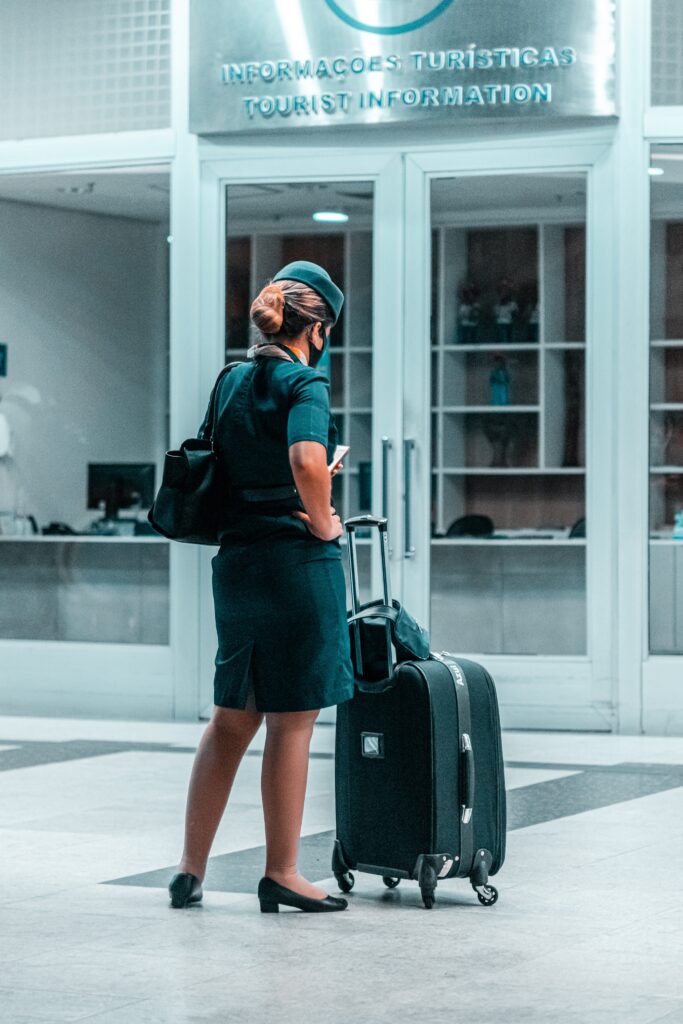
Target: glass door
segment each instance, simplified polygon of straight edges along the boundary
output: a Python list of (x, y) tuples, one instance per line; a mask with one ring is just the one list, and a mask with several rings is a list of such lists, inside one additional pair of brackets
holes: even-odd
[(655, 655), (683, 655), (683, 304), (683, 145), (658, 145), (651, 148), (651, 219), (650, 358), (649, 581), (649, 651)]
[(505, 140), (406, 156), (406, 201), (402, 527), (403, 595), (416, 615), (430, 626), (432, 650), (448, 650), (482, 662), (495, 677), (506, 726), (547, 728), (610, 729), (616, 682), (614, 620), (616, 564), (613, 426), (615, 398), (615, 331), (609, 259), (611, 242), (609, 152), (604, 146), (581, 143), (536, 148)]
[(333, 480), (333, 499), (342, 518), (372, 511), (372, 426), (373, 333), (372, 329), (374, 182), (287, 182), (226, 185), (225, 360), (245, 359), (248, 347), (258, 339), (248, 317), (252, 298), (283, 265), (301, 258), (323, 265), (346, 295), (340, 319), (332, 330), (330, 348), (317, 367), (329, 377), (331, 408), (341, 440), (351, 447), (343, 469)]
[(586, 531), (585, 380), (586, 325), (586, 175), (546, 173), (439, 178), (431, 182), (431, 570), (430, 603), (433, 646), (498, 655), (586, 655)]
[[(245, 159), (205, 167), (206, 193), (215, 200), (205, 205), (205, 223), (210, 226), (221, 264), (214, 280), (221, 285), (207, 292), (206, 307), (215, 311), (206, 324), (213, 346), (207, 353), (206, 394), (221, 364), (248, 358), (248, 349), (257, 339), (248, 314), (253, 298), (283, 265), (301, 258), (323, 265), (346, 294), (341, 316), (331, 333), (331, 345), (317, 368), (330, 380), (330, 403), (340, 442), (351, 446), (342, 471), (333, 480), (333, 502), (342, 519), (379, 510), (387, 502), (388, 469), (382, 437), (397, 437), (400, 430), (400, 379), (391, 380), (392, 373), (400, 374), (401, 360), (396, 358), (396, 339), (400, 337), (400, 309), (395, 302), (395, 281), (401, 267), (400, 222), (395, 212), (401, 209), (401, 158), (383, 157), (363, 161), (317, 153), (314, 159)], [(201, 587), (204, 637), (200, 669), (202, 714), (210, 713), (215, 645), (209, 564), (206, 558)], [(379, 592), (378, 559), (372, 556), (374, 539), (369, 532), (357, 538), (362, 601)], [(400, 561), (394, 574), (394, 586), (400, 588)]]
[[(279, 266), (297, 257), (324, 263), (346, 292), (345, 313), (333, 332), (328, 365), (332, 408), (342, 440), (352, 448), (335, 483), (334, 500), (343, 517), (370, 511), (388, 516), (392, 590), (431, 631), (431, 647), (473, 655), (492, 667), (504, 702), (519, 705), (518, 724), (548, 724), (526, 712), (564, 704), (552, 721), (574, 728), (609, 728), (612, 644), (611, 444), (610, 307), (587, 299), (608, 289), (590, 239), (608, 237), (607, 171), (597, 169), (604, 148), (585, 145), (563, 155), (547, 147), (532, 155), (519, 147), (357, 158), (315, 151), (279, 160), (242, 154), (204, 168), (204, 246), (214, 254), (214, 274), (202, 274), (207, 327), (202, 336), (206, 393), (224, 361), (248, 357), (250, 301)], [(204, 637), (201, 675), (205, 708), (210, 706), (214, 637), (208, 556), (202, 580)], [(380, 594), (379, 554), (368, 535), (361, 545), (362, 599)], [(600, 394), (588, 386), (599, 364)], [(595, 547), (586, 538), (590, 523), (601, 540)]]

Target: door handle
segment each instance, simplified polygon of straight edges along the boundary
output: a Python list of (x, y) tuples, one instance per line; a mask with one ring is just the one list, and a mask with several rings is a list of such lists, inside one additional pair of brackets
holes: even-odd
[[(389, 514), (389, 465), (390, 453), (393, 447), (393, 442), (388, 436), (384, 435), (381, 439), (382, 447), (382, 489), (381, 496), (382, 516), (386, 519)], [(394, 550), (390, 543), (387, 550), (390, 558)]]
[(393, 446), (393, 442), (386, 435), (381, 438), (382, 444), (382, 516), (388, 519), (389, 487), (389, 454)]
[(412, 474), (412, 453), (415, 447), (415, 443), (414, 439), (404, 439), (404, 558), (412, 558), (415, 554), (415, 548), (412, 543), (411, 528), (411, 496)]

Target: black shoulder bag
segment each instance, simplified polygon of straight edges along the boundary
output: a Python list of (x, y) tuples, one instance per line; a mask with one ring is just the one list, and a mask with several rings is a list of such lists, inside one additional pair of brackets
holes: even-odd
[(220, 372), (211, 393), (207, 415), (198, 437), (186, 439), (177, 450), (166, 451), (161, 485), (147, 516), (148, 520), (156, 531), (171, 540), (198, 544), (219, 545), (218, 530), (219, 514), (225, 499), (224, 481), (214, 445), (216, 391), (223, 376), (233, 367), (242, 364), (238, 361), (227, 364)]

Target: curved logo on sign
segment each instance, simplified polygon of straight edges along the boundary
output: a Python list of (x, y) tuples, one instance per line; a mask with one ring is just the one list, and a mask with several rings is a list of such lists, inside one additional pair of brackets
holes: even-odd
[(396, 35), (410, 32), (422, 28), (437, 18), (451, 6), (454, 0), (441, 0), (436, 4), (431, 0), (426, 3), (421, 4), (425, 9), (421, 15), (403, 23), (397, 24), (390, 24), (391, 19), (387, 18), (388, 24), (370, 24), (360, 20), (345, 10), (343, 4), (348, 4), (349, 0), (325, 0), (326, 4), (333, 13), (352, 28), (366, 32), (383, 35)]

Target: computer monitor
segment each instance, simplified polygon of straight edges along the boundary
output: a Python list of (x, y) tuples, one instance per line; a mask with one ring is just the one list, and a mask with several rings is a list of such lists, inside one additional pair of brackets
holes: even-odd
[(151, 506), (155, 496), (155, 482), (156, 468), (154, 463), (88, 463), (87, 505), (88, 509), (97, 509), (104, 500), (107, 518), (117, 518), (119, 510), (132, 507), (139, 500), (142, 507), (147, 508)]

